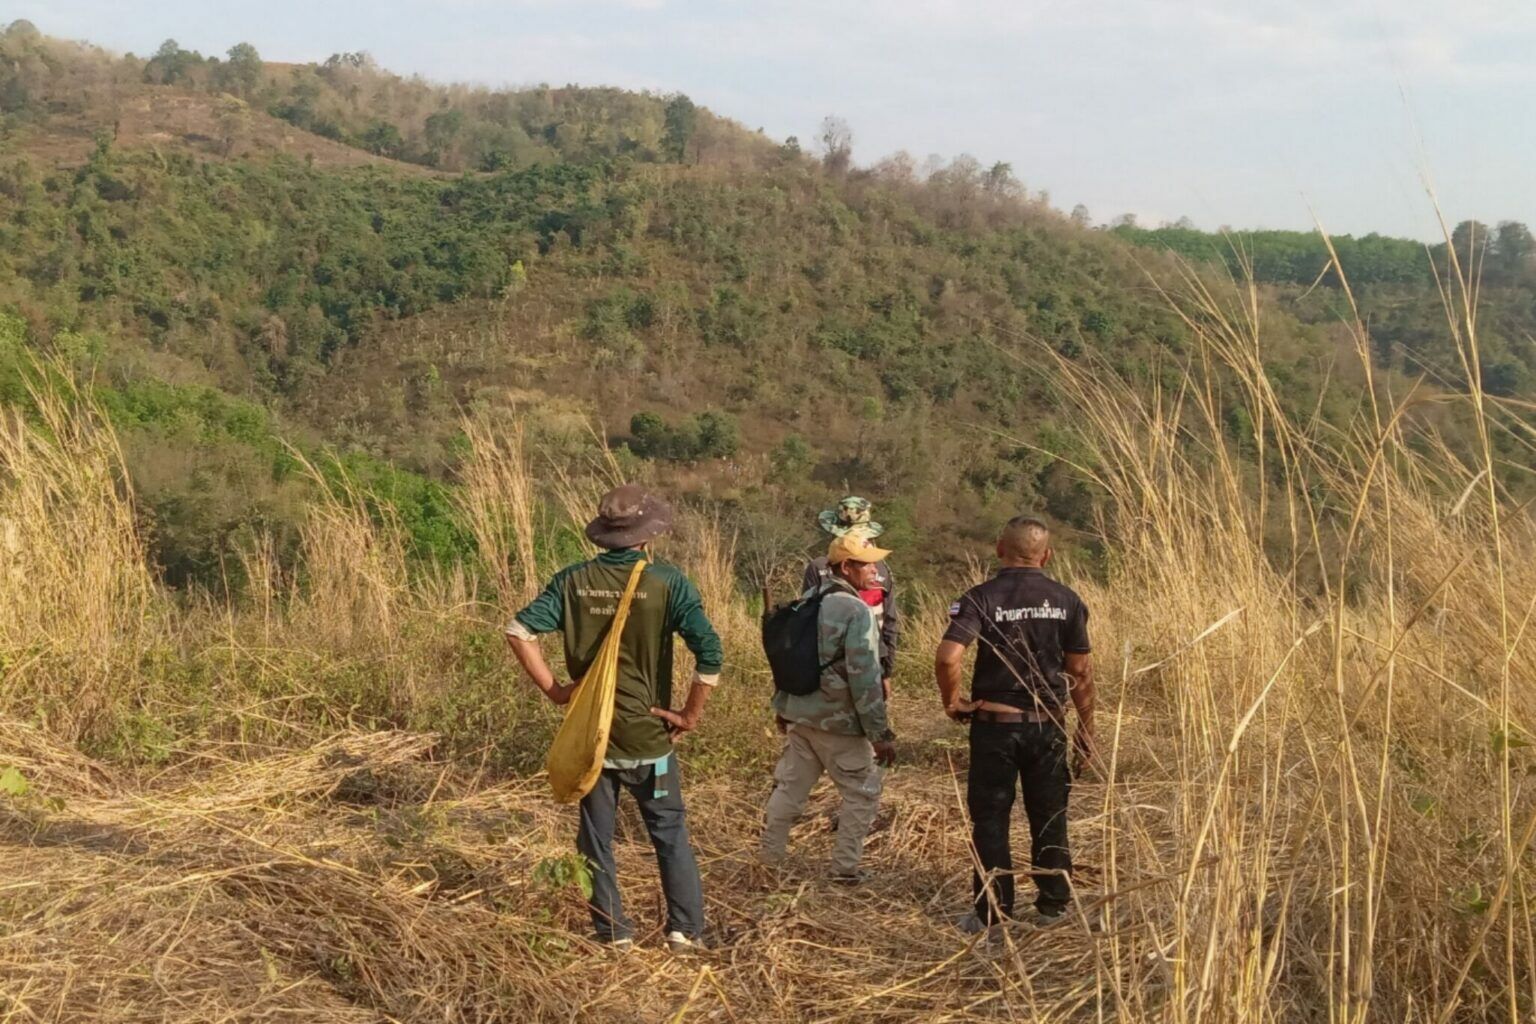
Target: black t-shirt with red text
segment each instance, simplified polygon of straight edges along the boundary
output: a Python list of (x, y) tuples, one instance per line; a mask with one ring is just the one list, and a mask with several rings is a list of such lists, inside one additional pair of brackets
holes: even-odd
[(1053, 711), (1064, 708), (1069, 696), (1069, 681), (1064, 671), (1064, 654), (1091, 652), (1087, 627), (1088, 609), (1075, 591), (1049, 577), (1036, 567), (1004, 567), (992, 578), (966, 592), (950, 609), (950, 623), (943, 639), (966, 645), (979, 642), (970, 698), (1030, 709), (1038, 707)]

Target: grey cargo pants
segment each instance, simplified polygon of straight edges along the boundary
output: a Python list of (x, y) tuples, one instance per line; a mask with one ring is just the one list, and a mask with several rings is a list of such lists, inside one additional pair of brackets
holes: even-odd
[(836, 839), (832, 855), (832, 872), (849, 875), (857, 869), (867, 834), (877, 814), (882, 785), (882, 772), (873, 759), (873, 748), (867, 737), (836, 734), (801, 724), (792, 724), (787, 730), (787, 743), (774, 772), (776, 784), (767, 804), (765, 826), (761, 839), (761, 857), (770, 864), (784, 859), (790, 829), (803, 810), (810, 792), (824, 771), (830, 776), (841, 796)]

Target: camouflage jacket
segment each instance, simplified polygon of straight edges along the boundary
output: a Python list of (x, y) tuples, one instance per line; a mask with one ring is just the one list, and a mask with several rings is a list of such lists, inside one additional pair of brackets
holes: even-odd
[[(892, 738), (882, 686), (876, 616), (851, 587), (838, 578), (823, 584), (830, 589), (819, 608), (819, 660), (828, 666), (822, 674), (820, 690), (800, 697), (777, 691), (772, 701), (775, 712), (787, 721), (842, 735), (863, 735), (875, 742)], [(804, 596), (814, 593), (813, 587)]]
[[(884, 678), (891, 678), (894, 674), (894, 660), (900, 636), (900, 613), (894, 595), (894, 576), (886, 562), (882, 561), (877, 566), (876, 587), (885, 592), (885, 597), (880, 608), (876, 612), (876, 621), (881, 643), (880, 652), (881, 670)], [(803, 589), (808, 590), (832, 579), (833, 575), (824, 555), (809, 561), (804, 568), (802, 584)]]

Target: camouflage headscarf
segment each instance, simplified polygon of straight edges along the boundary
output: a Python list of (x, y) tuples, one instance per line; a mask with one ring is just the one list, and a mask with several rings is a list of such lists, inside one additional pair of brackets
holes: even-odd
[(818, 523), (824, 531), (834, 536), (841, 536), (850, 532), (856, 532), (871, 540), (884, 532), (884, 526), (870, 519), (872, 504), (866, 499), (854, 496), (844, 497), (835, 508), (823, 510), (818, 516)]

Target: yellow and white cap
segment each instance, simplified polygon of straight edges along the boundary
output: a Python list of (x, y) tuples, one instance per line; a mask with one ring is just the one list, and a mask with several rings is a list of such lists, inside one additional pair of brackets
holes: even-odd
[(851, 531), (833, 539), (828, 548), (827, 561), (829, 566), (835, 566), (849, 560), (865, 563), (877, 563), (889, 557), (892, 551), (874, 546), (868, 538), (858, 533)]

